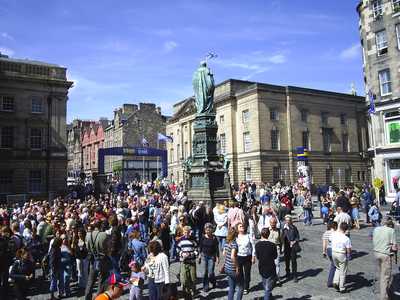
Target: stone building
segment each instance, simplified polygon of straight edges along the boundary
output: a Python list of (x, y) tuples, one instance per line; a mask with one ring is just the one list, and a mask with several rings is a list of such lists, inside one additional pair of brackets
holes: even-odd
[(93, 174), (98, 172), (98, 150), (104, 147), (105, 135), (105, 130), (110, 124), (109, 120), (105, 118), (102, 118), (98, 121), (92, 121), (88, 126), (84, 128), (81, 137), (81, 150), (83, 171), (88, 179), (93, 179)]
[(79, 177), (83, 169), (83, 161), (82, 142), (83, 132), (90, 127), (91, 123), (94, 123), (94, 121), (76, 119), (72, 121), (72, 123), (67, 125), (67, 134), (68, 164), (67, 168), (68, 176), (73, 178)]
[(400, 55), (400, 0), (365, 0), (359, 2), (357, 9), (360, 18), (359, 25), (363, 55), (363, 62), (364, 78), (366, 86), (366, 103), (370, 106), (370, 99), (369, 92), (375, 96), (375, 112), (368, 117), (369, 141), (369, 153), (372, 158), (372, 177), (384, 179), (386, 195), (393, 198), (395, 194), (395, 188), (398, 184), (400, 176)]
[[(218, 125), (218, 136), (219, 150), (231, 163), (229, 171), (232, 183), (238, 184), (242, 181), (273, 182), (280, 180), (291, 182), (296, 181), (296, 154), (294, 149), (300, 145), (309, 149), (312, 183), (317, 184), (333, 183), (342, 186), (346, 183), (363, 183), (369, 178), (368, 168), (364, 158), (366, 146), (365, 111), (364, 98), (352, 95), (288, 86), (281, 86), (230, 79), (217, 85), (215, 91), (215, 100), (216, 118)], [(174, 105), (174, 114), (168, 122), (166, 132), (175, 140), (168, 145), (169, 178), (180, 183), (183, 179), (182, 162), (191, 155), (192, 148), (193, 124), (195, 113), (194, 98), (188, 98)]]
[(68, 89), (74, 84), (66, 78), (66, 68), (42, 62), (22, 59), (13, 59), (0, 53), (0, 193), (4, 199), (7, 195), (18, 194), (45, 196), (64, 191), (66, 187), (67, 161), (66, 134), (66, 104), (68, 97)]
[[(161, 108), (152, 103), (139, 103), (139, 105), (135, 104), (125, 104), (114, 111), (114, 118), (110, 125), (105, 131), (105, 148), (118, 147), (142, 147), (142, 141), (144, 137), (148, 143), (147, 147), (166, 149), (163, 142), (157, 143), (157, 133), (165, 134), (165, 129), (167, 117), (162, 115)], [(105, 156), (105, 173), (108, 175), (117, 175), (121, 176), (123, 180), (128, 181), (135, 179), (155, 179), (161, 171), (161, 162), (155, 157), (146, 157), (130, 155), (122, 156)]]

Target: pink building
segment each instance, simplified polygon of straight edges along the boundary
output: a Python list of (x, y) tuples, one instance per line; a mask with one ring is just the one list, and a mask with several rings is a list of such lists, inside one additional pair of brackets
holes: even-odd
[(83, 166), (83, 170), (88, 177), (92, 177), (93, 173), (98, 172), (98, 150), (103, 148), (105, 136), (104, 133), (105, 128), (109, 125), (109, 121), (105, 119), (101, 119), (100, 121), (92, 122), (89, 127), (85, 128), (83, 132), (82, 139), (81, 144), (82, 142)]

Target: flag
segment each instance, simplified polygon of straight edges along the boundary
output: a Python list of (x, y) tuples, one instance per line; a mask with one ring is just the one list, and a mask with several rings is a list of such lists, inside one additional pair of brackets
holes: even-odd
[(371, 90), (369, 90), (368, 93), (369, 101), (370, 103), (368, 111), (369, 115), (374, 114), (375, 114), (375, 102), (374, 102), (376, 97), (377, 96), (373, 94)]
[(142, 146), (144, 147), (148, 147), (149, 145), (149, 143), (145, 137), (143, 137), (141, 143), (142, 141)]
[(171, 142), (171, 143), (173, 142), (173, 138), (171, 136), (167, 136), (160, 133), (158, 133), (158, 141), (162, 141)]

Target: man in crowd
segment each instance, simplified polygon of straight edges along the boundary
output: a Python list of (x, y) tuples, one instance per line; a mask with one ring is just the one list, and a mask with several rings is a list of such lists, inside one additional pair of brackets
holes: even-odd
[(391, 218), (388, 218), (383, 226), (376, 227), (373, 232), (373, 249), (375, 257), (377, 261), (378, 269), (378, 273), (380, 277), (380, 300), (387, 300), (389, 299), (387, 290), (390, 285), (391, 280), (392, 276), (392, 262), (394, 254), (398, 251), (394, 227), (394, 224)]

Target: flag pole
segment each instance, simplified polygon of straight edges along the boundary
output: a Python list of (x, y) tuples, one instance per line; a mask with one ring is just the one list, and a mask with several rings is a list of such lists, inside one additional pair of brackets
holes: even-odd
[[(157, 179), (158, 179), (160, 174), (159, 171), (159, 157), (157, 154)], [(157, 134), (157, 148), (159, 151), (159, 138)]]
[[(142, 180), (144, 183), (145, 177), (145, 158), (142, 154)], [(142, 147), (144, 147), (144, 136), (142, 136)]]

